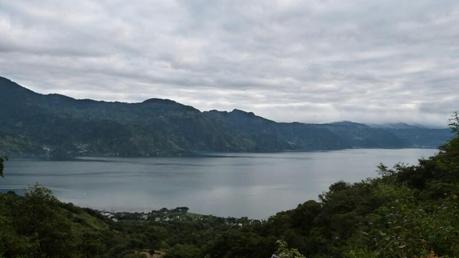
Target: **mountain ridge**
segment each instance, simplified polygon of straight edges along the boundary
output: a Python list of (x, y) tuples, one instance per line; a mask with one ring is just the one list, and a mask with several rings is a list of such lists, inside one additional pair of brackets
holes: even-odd
[(412, 126), (396, 126), (378, 127), (347, 121), (319, 124), (292, 122), (277, 122), (243, 110), (221, 111), (216, 110), (204, 111), (168, 99), (152, 98), (136, 103), (113, 102), (85, 99), (78, 99), (58, 94), (41, 94), (30, 90), (8, 79), (0, 77), (0, 151), (15, 156), (32, 156), (56, 158), (65, 158), (84, 155), (91, 156), (132, 156), (136, 157), (193, 155), (204, 152), (268, 152), (330, 150), (352, 148), (405, 148), (409, 147), (436, 148), (452, 136), (448, 129), (434, 129)]

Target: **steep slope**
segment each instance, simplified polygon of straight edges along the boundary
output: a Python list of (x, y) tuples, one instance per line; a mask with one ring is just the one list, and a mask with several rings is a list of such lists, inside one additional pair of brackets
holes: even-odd
[(67, 158), (79, 155), (128, 156), (171, 156), (190, 155), (202, 152), (263, 152), (325, 150), (349, 148), (390, 148), (413, 147), (437, 147), (452, 135), (445, 129), (432, 129), (416, 127), (401, 128), (376, 128), (361, 124), (348, 122), (325, 124), (278, 123), (235, 108), (232, 112), (211, 111), (202, 112), (194, 108), (167, 99), (150, 99), (140, 103), (127, 103), (86, 100), (79, 100), (58, 94), (42, 95), (29, 90), (7, 79), (0, 77), (0, 151), (13, 155), (25, 156), (29, 155), (56, 158)]

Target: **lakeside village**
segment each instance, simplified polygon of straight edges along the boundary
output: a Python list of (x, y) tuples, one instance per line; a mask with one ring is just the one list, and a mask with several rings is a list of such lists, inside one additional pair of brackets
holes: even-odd
[(115, 222), (126, 221), (146, 221), (160, 223), (185, 222), (197, 222), (208, 223), (212, 222), (214, 223), (225, 224), (229, 226), (234, 226), (241, 227), (248, 225), (261, 224), (263, 220), (249, 219), (246, 217), (237, 218), (229, 217), (225, 218), (208, 215), (203, 215), (194, 213), (190, 213), (188, 207), (176, 207), (178, 208), (171, 209), (163, 208), (159, 210), (153, 210), (150, 212), (124, 212), (102, 211), (98, 211), (101, 215)]

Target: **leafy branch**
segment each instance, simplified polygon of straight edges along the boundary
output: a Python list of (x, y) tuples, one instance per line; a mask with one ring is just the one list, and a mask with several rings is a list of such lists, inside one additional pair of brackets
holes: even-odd
[(458, 112), (454, 112), (449, 120), (449, 126), (454, 133), (459, 134), (459, 114)]

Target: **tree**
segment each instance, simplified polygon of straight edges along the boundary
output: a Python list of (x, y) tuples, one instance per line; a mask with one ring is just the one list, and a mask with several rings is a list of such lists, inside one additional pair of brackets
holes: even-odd
[(306, 258), (296, 249), (292, 248), (288, 248), (288, 246), (286, 242), (281, 240), (279, 240), (276, 242), (277, 248), (277, 252), (276, 250), (277, 255), (273, 255), (273, 257), (284, 258)]
[(31, 257), (69, 257), (69, 255), (76, 251), (76, 244), (78, 239), (72, 231), (72, 225), (66, 214), (59, 207), (59, 201), (54, 197), (49, 189), (39, 185), (35, 185), (25, 194), (22, 205), (18, 209), (14, 211), (16, 219), (19, 222), (17, 226), (17, 231), (23, 235), (28, 236), (36, 244), (36, 248), (31, 251)]
[(449, 120), (449, 126), (454, 133), (459, 134), (459, 114), (458, 112), (454, 112)]

